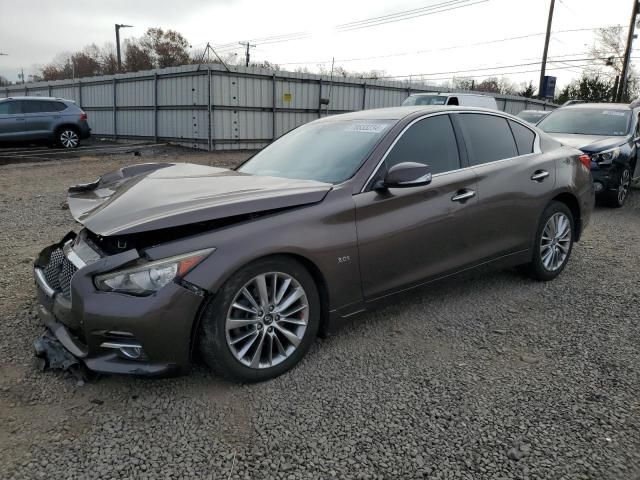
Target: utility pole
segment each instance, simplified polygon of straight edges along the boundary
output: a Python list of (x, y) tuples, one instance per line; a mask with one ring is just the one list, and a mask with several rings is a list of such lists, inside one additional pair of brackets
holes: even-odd
[(633, 5), (632, 12), (630, 20), (629, 29), (623, 64), (619, 86), (617, 94), (617, 101), (621, 102), (624, 96), (627, 85), (629, 64), (633, 41), (636, 37), (635, 32), (636, 18), (638, 14), (639, 2), (634, 0)]
[(245, 47), (246, 47), (246, 51), (245, 55), (246, 59), (246, 65), (248, 68), (250, 61), (250, 48), (255, 47), (257, 46), (253, 44), (249, 44), (251, 43), (247, 41), (248, 42), (239, 42), (239, 44)]
[(547, 57), (550, 38), (551, 29), (553, 17), (554, 8), (555, 4), (555, 0), (551, 0), (550, 5), (547, 26), (542, 60), (540, 77), (539, 84), (539, 88), (538, 97), (542, 99), (544, 95), (543, 89), (546, 70)]
[(25, 69), (21, 68), (21, 73), (19, 74), (19, 78), (21, 78), (22, 82), (22, 84), (25, 84), (24, 70)]
[(117, 59), (118, 71), (122, 70), (121, 62), (121, 58), (120, 37), (119, 32), (120, 28), (130, 28), (134, 26), (129, 25), (119, 24), (115, 24), (116, 44), (117, 55)]

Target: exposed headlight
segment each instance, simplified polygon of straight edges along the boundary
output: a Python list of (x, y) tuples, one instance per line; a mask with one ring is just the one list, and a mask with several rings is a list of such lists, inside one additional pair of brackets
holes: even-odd
[(612, 163), (619, 156), (621, 148), (617, 147), (612, 149), (591, 155), (593, 160), (600, 165), (608, 165)]
[(137, 295), (148, 295), (158, 290), (177, 278), (182, 277), (216, 249), (211, 248), (142, 264), (109, 273), (96, 276), (94, 281), (97, 288), (103, 291), (115, 291)]

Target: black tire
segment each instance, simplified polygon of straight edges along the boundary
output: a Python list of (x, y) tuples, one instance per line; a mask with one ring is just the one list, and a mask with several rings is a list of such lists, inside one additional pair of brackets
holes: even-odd
[(624, 167), (621, 171), (619, 175), (615, 190), (610, 190), (605, 193), (605, 201), (608, 206), (612, 208), (619, 208), (623, 207), (629, 194), (631, 183), (631, 173), (629, 167)]
[[(290, 257), (282, 256), (275, 256), (259, 260), (244, 267), (229, 278), (212, 300), (204, 309), (198, 334), (199, 350), (204, 362), (216, 373), (230, 380), (242, 382), (259, 382), (274, 378), (293, 368), (305, 355), (316, 338), (320, 324), (321, 308), (317, 287), (311, 275), (303, 265)], [(303, 289), (306, 295), (308, 310), (307, 325), (299, 344), (291, 354), (279, 363), (270, 367), (252, 368), (244, 364), (234, 356), (227, 341), (226, 320), (236, 295), (255, 277), (269, 272), (277, 272), (285, 274), (296, 280)], [(265, 330), (262, 334), (267, 335), (265, 324)]]
[[(524, 271), (533, 278), (542, 281), (549, 281), (555, 279), (564, 269), (570, 258), (575, 236), (575, 222), (571, 211), (566, 204), (556, 201), (552, 201), (544, 210), (537, 228), (533, 245), (532, 261), (528, 265), (523, 265), (520, 269)], [(541, 246), (543, 239), (543, 234), (548, 221), (556, 214), (563, 214), (569, 220), (570, 232), (567, 253), (560, 266), (552, 270), (546, 267), (542, 257)]]
[(69, 126), (67, 127), (63, 127), (57, 130), (55, 139), (58, 146), (62, 148), (68, 149), (72, 149), (77, 148), (80, 144), (80, 138), (78, 130), (74, 127)]

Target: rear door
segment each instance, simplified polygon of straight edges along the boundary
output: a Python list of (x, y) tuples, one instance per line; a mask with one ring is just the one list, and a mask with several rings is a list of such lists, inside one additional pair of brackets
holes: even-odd
[(456, 123), (462, 131), (470, 163), (478, 177), (478, 189), (479, 205), (477, 217), (479, 232), (477, 240), (483, 257), (489, 259), (528, 249), (538, 225), (540, 216), (554, 187), (556, 175), (555, 161), (552, 156), (541, 153), (536, 133), (522, 123), (497, 115), (474, 113), (455, 114)]
[(25, 119), (25, 128), (30, 139), (41, 139), (49, 137), (53, 134), (54, 126), (61, 118), (61, 111), (65, 109), (66, 105), (60, 102), (45, 100), (22, 100), (22, 109)]
[(477, 209), (476, 176), (472, 169), (466, 168), (466, 161), (461, 153), (449, 115), (441, 114), (414, 121), (397, 139), (368, 185), (383, 177), (388, 169), (400, 162), (418, 162), (431, 165), (433, 178), (429, 185), (409, 188), (395, 188), (379, 191), (369, 188), (354, 197), (356, 204), (356, 221), (364, 296), (370, 300), (421, 282), (425, 279), (458, 269), (474, 260), (475, 235), (473, 218)]
[(21, 111), (21, 105), (19, 100), (9, 100), (7, 101), (0, 102), (0, 140), (9, 141), (14, 141), (26, 139), (24, 116)]

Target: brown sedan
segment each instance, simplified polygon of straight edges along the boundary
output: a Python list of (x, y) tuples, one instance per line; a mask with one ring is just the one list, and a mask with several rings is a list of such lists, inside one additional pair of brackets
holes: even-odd
[(234, 170), (186, 164), (150, 164), (131, 166), (69, 190), (69, 208), (84, 229), (43, 250), (34, 264), (41, 318), (69, 355), (99, 372), (157, 375), (186, 370), (196, 350), (216, 372), (240, 381), (259, 381), (282, 374), (301, 360), (319, 332), (327, 332), (351, 315), (369, 309), (391, 295), (479, 266), (524, 266), (536, 279), (551, 280), (561, 273), (592, 212), (594, 196), (588, 158), (512, 116), (490, 110), (447, 107), (406, 107), (359, 112), (320, 119), (291, 131)]

